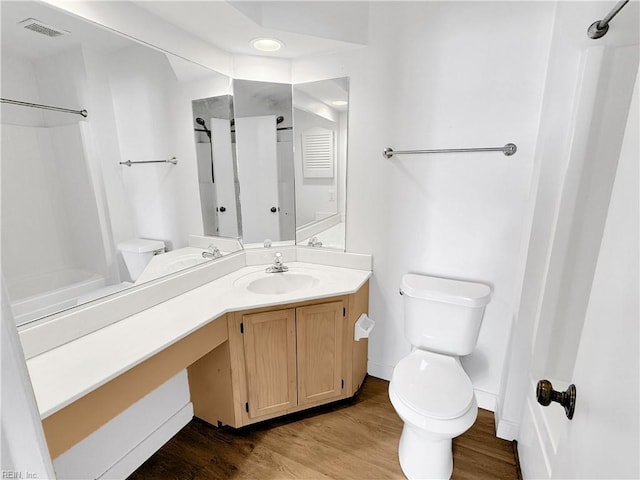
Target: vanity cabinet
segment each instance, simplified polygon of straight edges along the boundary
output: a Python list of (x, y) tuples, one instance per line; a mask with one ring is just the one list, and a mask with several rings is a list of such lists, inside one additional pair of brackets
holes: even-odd
[(238, 427), (353, 396), (359, 389), (366, 374), (367, 340), (354, 341), (354, 324), (362, 313), (367, 313), (368, 299), (368, 283), (357, 292), (350, 295), (227, 314), (229, 340), (188, 368), (191, 398), (196, 416), (212, 424)]

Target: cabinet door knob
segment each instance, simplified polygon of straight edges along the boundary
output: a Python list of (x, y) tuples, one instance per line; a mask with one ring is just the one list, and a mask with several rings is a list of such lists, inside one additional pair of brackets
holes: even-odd
[(552, 402), (556, 402), (564, 407), (567, 418), (572, 419), (575, 411), (576, 393), (576, 387), (572, 383), (565, 392), (561, 392), (554, 390), (552, 384), (549, 380), (544, 379), (537, 382), (536, 393), (538, 403), (544, 406), (549, 406)]
[(219, 211), (224, 213), (226, 211), (226, 207), (222, 206), (220, 208), (219, 206)]
[(277, 212), (277, 208), (274, 206), (275, 207), (271, 207), (270, 210), (273, 214), (274, 213)]

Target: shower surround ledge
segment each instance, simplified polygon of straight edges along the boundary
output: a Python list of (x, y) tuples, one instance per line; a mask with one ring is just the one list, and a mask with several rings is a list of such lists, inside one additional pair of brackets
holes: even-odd
[[(234, 286), (234, 282), (244, 275), (264, 270), (265, 265), (272, 263), (275, 249), (247, 250), (233, 256), (244, 256), (244, 266), (194, 289), (93, 332), (28, 359), (27, 363), (41, 418), (46, 418), (126, 372), (196, 331), (214, 322), (225, 322), (225, 314), (229, 312), (332, 297), (356, 293), (371, 276), (372, 259), (370, 255), (345, 253), (300, 247), (285, 247), (277, 249), (283, 254), (284, 261), (289, 267), (314, 269), (323, 280), (313, 288), (276, 295), (255, 294)], [(221, 271), (225, 270), (224, 257), (219, 263)], [(209, 268), (217, 266), (212, 263)]]

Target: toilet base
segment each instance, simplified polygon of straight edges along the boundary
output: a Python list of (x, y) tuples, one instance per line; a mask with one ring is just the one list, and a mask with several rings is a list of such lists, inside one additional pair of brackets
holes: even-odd
[(405, 423), (401, 436), (399, 446), (399, 461), (403, 472), (408, 479), (450, 479), (453, 469), (452, 444), (452, 438), (434, 435), (415, 429)]

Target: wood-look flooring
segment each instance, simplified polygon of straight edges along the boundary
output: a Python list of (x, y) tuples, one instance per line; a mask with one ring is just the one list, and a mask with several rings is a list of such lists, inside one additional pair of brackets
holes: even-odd
[[(285, 479), (403, 479), (397, 456), (398, 443), (403, 425), (390, 403), (387, 392), (389, 383), (369, 376), (356, 399), (292, 415), (236, 430), (229, 428), (216, 428), (195, 418), (130, 476), (128, 480), (144, 480)], [(493, 413), (480, 409), (478, 419), (472, 428), (453, 442), (454, 468), (453, 479), (460, 480), (504, 479), (515, 480), (520, 478), (511, 443), (495, 437)]]

